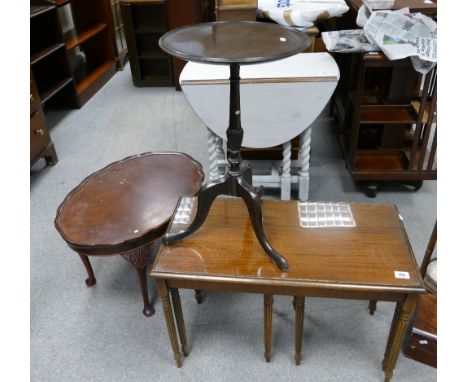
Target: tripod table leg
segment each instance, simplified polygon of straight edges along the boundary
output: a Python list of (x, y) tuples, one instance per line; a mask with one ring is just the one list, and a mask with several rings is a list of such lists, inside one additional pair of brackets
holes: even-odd
[(163, 244), (168, 245), (179, 242), (195, 232), (203, 223), (208, 215), (211, 205), (218, 195), (224, 194), (225, 195), (229, 195), (229, 178), (227, 176), (204, 186), (203, 186), (198, 195), (198, 205), (196, 215), (192, 223), (185, 231), (177, 233), (168, 233), (162, 237)]
[(243, 178), (239, 177), (238, 176), (237, 181), (236, 193), (243, 199), (247, 206), (254, 231), (259, 242), (264, 250), (271, 259), (282, 271), (287, 272), (288, 270), (288, 265), (287, 260), (276, 251), (273, 248), (266, 238), (263, 226), (263, 220), (261, 206), (261, 201), (253, 187), (248, 184)]

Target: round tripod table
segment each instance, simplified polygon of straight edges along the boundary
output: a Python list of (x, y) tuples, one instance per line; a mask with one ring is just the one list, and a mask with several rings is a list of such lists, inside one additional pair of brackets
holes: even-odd
[(272, 261), (283, 271), (288, 271), (288, 264), (285, 258), (272, 248), (265, 235), (263, 227), (261, 205), (262, 187), (255, 189), (251, 184), (251, 170), (243, 165), (240, 153), (243, 136), (240, 107), (239, 72), (240, 65), (268, 62), (288, 57), (301, 52), (310, 45), (310, 41), (307, 35), (301, 32), (274, 24), (239, 21), (229, 21), (197, 24), (174, 29), (163, 35), (159, 41), (160, 47), (168, 53), (184, 60), (213, 64), (230, 65), (230, 100), (229, 125), (226, 132), (228, 169), (224, 177), (204, 186), (199, 193), (197, 213), (191, 225), (183, 232), (166, 234), (163, 238), (163, 244), (177, 243), (193, 233), (202, 225), (208, 214), (214, 199), (219, 195), (241, 196), (247, 206), (254, 231), (259, 242)]

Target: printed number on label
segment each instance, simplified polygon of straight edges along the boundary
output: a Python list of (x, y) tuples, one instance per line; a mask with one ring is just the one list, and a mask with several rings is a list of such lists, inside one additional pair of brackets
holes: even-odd
[(409, 272), (399, 271), (394, 271), (395, 277), (395, 278), (400, 279), (410, 279), (410, 277)]

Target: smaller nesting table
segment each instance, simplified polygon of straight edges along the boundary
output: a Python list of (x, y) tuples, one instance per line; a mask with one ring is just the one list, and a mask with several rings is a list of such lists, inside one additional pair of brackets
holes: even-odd
[(167, 226), (180, 197), (197, 195), (204, 177), (201, 165), (189, 156), (179, 153), (147, 153), (133, 156), (111, 164), (87, 177), (84, 181), (69, 193), (58, 209), (54, 225), (68, 245), (79, 254), (88, 274), (86, 285), (91, 286), (97, 283), (88, 256), (101, 256), (120, 255), (136, 268), (144, 304), (143, 315), (150, 316), (154, 314), (154, 309), (149, 300), (147, 291), (146, 270), (147, 261), (152, 251), (154, 241), (165, 233)]

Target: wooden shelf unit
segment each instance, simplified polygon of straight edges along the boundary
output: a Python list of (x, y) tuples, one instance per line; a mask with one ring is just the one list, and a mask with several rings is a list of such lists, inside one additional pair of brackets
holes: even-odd
[(73, 107), (76, 103), (76, 99), (73, 95), (73, 81), (67, 59), (66, 47), (62, 38), (58, 18), (56, 6), (46, 1), (31, 2), (30, 11), (30, 61), (32, 77), (35, 78), (35, 85), (38, 90), (38, 95), (43, 106), (50, 101), (54, 101), (55, 96), (58, 95), (65, 99), (60, 102)]
[(171, 59), (169, 55), (161, 50), (158, 44), (158, 40), (165, 32), (169, 30), (167, 18), (166, 1), (161, 0), (145, 1), (121, 0), (120, 4), (126, 39), (128, 47), (128, 52), (132, 75), (134, 85), (139, 87), (152, 86), (173, 86), (172, 75), (172, 68)]
[(66, 46), (68, 50), (78, 47), (78, 46), (87, 41), (96, 35), (100, 32), (106, 29), (107, 25), (108, 24), (102, 23), (98, 23), (98, 24), (85, 31), (76, 37), (68, 41), (67, 40)]
[(361, 105), (359, 122), (362, 124), (399, 124), (406, 123), (408, 124), (415, 123), (417, 119), (417, 114), (414, 113), (414, 109), (409, 105), (365, 105)]
[(209, 12), (210, 0), (194, 0), (190, 1), (178, 0), (120, 0), (120, 6), (128, 49), (128, 54), (134, 85), (139, 87), (152, 86), (174, 86), (180, 91), (179, 76), (186, 62), (170, 56), (159, 48), (158, 41), (161, 36), (171, 29), (186, 25), (197, 23), (209, 20)]
[(115, 65), (109, 65), (108, 62), (114, 62), (114, 53), (111, 28), (112, 18), (107, 0), (54, 0), (58, 7), (62, 35), (66, 45), (67, 57), (74, 81), (73, 81), (78, 107), (83, 106), (112, 76), (115, 72)]
[[(414, 71), (410, 60), (389, 61), (383, 54), (350, 54), (348, 55), (335, 55), (342, 75), (332, 101), (332, 109), (339, 126), (341, 147), (347, 163), (347, 167), (353, 179), (357, 181), (399, 181), (420, 187), (423, 180), (433, 180), (437, 178), (437, 163), (436, 159), (437, 139), (436, 111), (437, 97), (437, 75), (436, 68), (423, 78), (420, 74)], [(376, 196), (372, 191), (368, 196)]]
[(114, 61), (111, 28), (111, 15), (107, 0), (31, 0), (30, 21), (31, 32), (30, 61), (41, 99), (43, 104), (58, 105), (65, 107), (81, 107), (110, 79), (115, 72), (115, 65), (107, 64)]
[(62, 43), (54, 43), (53, 45), (47, 46), (38, 52), (34, 54), (30, 57), (30, 64), (33, 65), (35, 64), (52, 53), (62, 48), (66, 44)]

